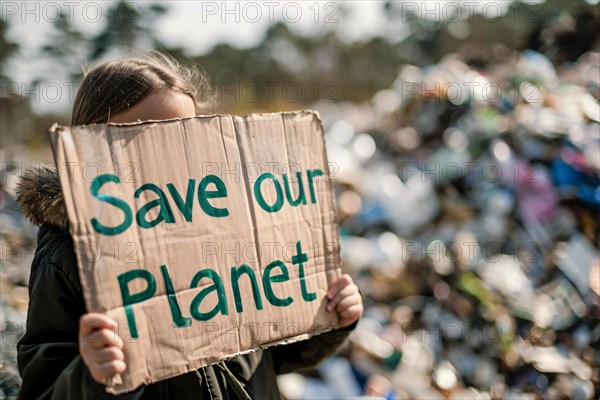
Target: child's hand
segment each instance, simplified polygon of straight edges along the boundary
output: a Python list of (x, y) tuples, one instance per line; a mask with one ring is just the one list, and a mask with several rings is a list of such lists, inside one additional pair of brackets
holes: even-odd
[(337, 281), (332, 284), (327, 293), (327, 299), (329, 300), (326, 306), (326, 311), (332, 311), (335, 309), (340, 318), (341, 328), (346, 327), (352, 324), (362, 316), (364, 310), (362, 298), (357, 286), (348, 274), (343, 274)]
[(105, 385), (112, 376), (123, 372), (126, 368), (123, 351), (123, 340), (116, 334), (116, 322), (105, 315), (96, 313), (84, 314), (80, 319), (79, 327), (79, 350), (84, 362), (88, 368), (93, 379), (97, 382)]

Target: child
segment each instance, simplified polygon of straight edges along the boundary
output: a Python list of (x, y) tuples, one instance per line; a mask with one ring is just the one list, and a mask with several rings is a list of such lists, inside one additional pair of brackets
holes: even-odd
[[(104, 387), (110, 377), (126, 370), (121, 340), (112, 329), (115, 323), (105, 315), (86, 312), (72, 241), (58, 177), (55, 172), (45, 169), (26, 173), (21, 180), (18, 192), (18, 201), (24, 215), (39, 226), (38, 245), (32, 265), (29, 287), (30, 299), (26, 332), (18, 345), (18, 366), (23, 381), (20, 399), (45, 399), (76, 400), (115, 398), (105, 392)], [(335, 351), (356, 324), (363, 311), (362, 299), (357, 287), (348, 275), (344, 275), (331, 286), (327, 294), (327, 311), (339, 313), (342, 328), (303, 341), (256, 351), (186, 374), (145, 386), (119, 397), (125, 399), (222, 399), (245, 398), (280, 399), (275, 375), (314, 365)], [(129, 58), (103, 63), (91, 69), (85, 76), (75, 99), (71, 125), (113, 122), (117, 123), (192, 117), (204, 111), (198, 99), (193, 73), (165, 56), (156, 55), (142, 58)], [(96, 326), (96, 333), (83, 332), (85, 326)]]

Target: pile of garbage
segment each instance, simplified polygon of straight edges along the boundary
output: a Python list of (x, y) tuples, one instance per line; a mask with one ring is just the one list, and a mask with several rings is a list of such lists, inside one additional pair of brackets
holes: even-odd
[(12, 148), (2, 149), (1, 153), (3, 164), (0, 173), (0, 245), (0, 394), (0, 400), (17, 398), (21, 382), (18, 372), (16, 361), (16, 344), (25, 331), (26, 314), (29, 299), (27, 286), (31, 264), (35, 250), (37, 228), (25, 221), (19, 212), (14, 196), (14, 191), (19, 176), (18, 165), (25, 165), (23, 156), (27, 154), (26, 148)]
[(282, 387), (290, 398), (344, 398), (366, 394), (402, 399), (593, 399), (600, 395), (600, 104), (600, 53), (590, 52), (557, 70), (547, 57), (535, 51), (512, 52), (504, 49), (503, 57), (493, 60), (482, 70), (469, 65), (457, 54), (448, 55), (437, 64), (423, 68), (405, 65), (391, 88), (379, 92), (366, 104), (326, 105), (320, 109), (326, 126), (330, 171), (336, 184), (344, 269), (355, 277), (365, 298), (366, 311), (342, 356), (319, 367), (317, 375), (282, 377)]

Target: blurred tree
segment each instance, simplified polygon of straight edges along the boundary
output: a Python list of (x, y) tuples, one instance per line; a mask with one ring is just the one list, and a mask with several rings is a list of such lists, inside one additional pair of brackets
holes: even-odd
[(82, 33), (74, 27), (71, 17), (66, 12), (61, 14), (54, 24), (54, 31), (45, 45), (41, 49), (42, 55), (50, 57), (51, 61), (67, 71), (70, 79), (77, 81), (81, 79), (83, 72), (81, 67), (87, 62), (98, 60), (104, 56), (111, 50), (120, 48), (130, 51), (136, 49), (151, 49), (156, 47), (158, 42), (150, 28), (158, 17), (164, 14), (167, 10), (164, 5), (153, 3), (128, 2), (121, 0), (108, 8), (104, 20), (104, 26), (99, 33), (90, 37)]
[[(463, 53), (468, 62), (482, 67), (493, 57), (493, 49), (499, 45), (519, 50), (530, 48), (545, 52), (552, 46), (543, 49), (541, 41), (549, 42), (549, 37), (554, 38), (551, 25), (557, 26), (559, 21), (563, 24), (562, 31), (572, 31), (563, 25), (579, 26), (570, 34), (563, 37), (563, 41), (570, 43), (562, 48), (570, 47), (571, 52), (580, 55), (592, 48), (592, 43), (597, 42), (600, 6), (592, 6), (585, 0), (548, 0), (541, 2), (526, 2), (517, 0), (511, 3), (505, 13), (500, 16), (498, 5), (494, 3), (482, 8), (481, 12), (469, 15), (467, 9), (462, 10), (459, 18), (451, 13), (457, 3), (438, 3), (437, 10), (442, 16), (441, 21), (437, 22), (424, 18), (414, 11), (415, 2), (397, 1), (387, 1), (384, 8), (389, 24), (407, 23), (411, 33), (398, 45), (418, 49), (418, 57), (412, 57), (411, 63), (421, 66), (437, 62), (444, 56), (453, 52)], [(554, 60), (560, 64), (570, 57), (560, 58)], [(579, 16), (579, 21), (575, 25), (573, 16)], [(576, 59), (578, 55), (572, 55), (571, 60)], [(435, 10), (434, 6), (425, 10)]]
[[(227, 44), (219, 44), (208, 53), (192, 57), (193, 62), (203, 67), (221, 92), (219, 98), (231, 112), (245, 112), (260, 109), (271, 111), (279, 109), (296, 109), (315, 102), (366, 101), (375, 92), (391, 85), (397, 74), (397, 67), (403, 60), (391, 43), (381, 38), (375, 38), (365, 42), (349, 43), (343, 42), (335, 31), (326, 31), (316, 36), (301, 36), (294, 33), (285, 23), (278, 23), (269, 27), (262, 42), (251, 48), (239, 49)], [(233, 93), (236, 89), (242, 93)]]
[(19, 47), (18, 43), (14, 43), (8, 40), (6, 36), (9, 26), (7, 21), (3, 19), (0, 19), (0, 82), (6, 82), (10, 80), (6, 74), (7, 68), (7, 63), (9, 59), (19, 51)]
[(145, 3), (139, 2), (135, 3), (122, 0), (109, 8), (106, 19), (106, 26), (101, 32), (90, 40), (89, 59), (94, 60), (101, 58), (106, 52), (115, 47), (124, 47), (128, 49), (151, 48), (156, 47), (158, 42), (154, 36), (151, 28), (158, 17), (166, 13), (167, 9), (165, 5), (157, 3)]
[[(60, 66), (61, 70), (66, 72), (67, 76), (72, 79), (78, 79), (81, 75), (81, 66), (85, 59), (88, 40), (86, 36), (74, 28), (71, 17), (65, 13), (60, 13), (53, 25), (54, 30), (50, 35), (46, 43), (42, 45), (40, 53), (41, 57), (48, 57), (52, 64)], [(39, 85), (45, 79), (42, 77), (34, 78), (34, 83)]]
[(600, 3), (594, 7), (586, 7), (582, 4), (575, 4), (573, 13), (568, 13), (567, 10), (549, 9), (545, 18), (536, 22), (536, 27), (528, 36), (528, 47), (546, 54), (557, 64), (576, 61), (582, 55), (591, 50), (600, 50), (600, 9)]
[(7, 37), (7, 33), (9, 26), (8, 22), (4, 19), (0, 19), (0, 118), (0, 144), (2, 148), (17, 141), (14, 135), (15, 130), (27, 132), (29, 129), (28, 120), (24, 121), (20, 120), (19, 116), (31, 114), (31, 110), (25, 98), (18, 94), (20, 87), (17, 82), (13, 82), (7, 72), (10, 59), (19, 52), (20, 46), (16, 43), (11, 42)]
[[(150, 49), (160, 46), (151, 29), (156, 19), (167, 11), (166, 7), (161, 4), (119, 1), (108, 8), (104, 20), (105, 25), (97, 34), (90, 36), (83, 33), (73, 24), (73, 18), (64, 9), (53, 22), (53, 29), (40, 46), (39, 55), (40, 65), (45, 65), (30, 81), (21, 83), (9, 82), (10, 77), (5, 74), (7, 62), (18, 53), (19, 48), (18, 44), (9, 42), (6, 37), (8, 22), (0, 18), (0, 59), (2, 87), (2, 95), (0, 99), (0, 137), (3, 147), (13, 144), (25, 142), (31, 148), (47, 148), (47, 138), (45, 133), (51, 121), (56, 121), (63, 124), (69, 124), (69, 109), (61, 115), (38, 114), (31, 107), (32, 101), (40, 101), (40, 91), (48, 81), (50, 75), (57, 81), (64, 79), (73, 83), (81, 80), (83, 73), (82, 66), (89, 62), (104, 57), (108, 52), (120, 47), (130, 50), (143, 48)], [(21, 86), (27, 88), (29, 95), (18, 94), (23, 90)], [(67, 87), (60, 88), (68, 91)]]

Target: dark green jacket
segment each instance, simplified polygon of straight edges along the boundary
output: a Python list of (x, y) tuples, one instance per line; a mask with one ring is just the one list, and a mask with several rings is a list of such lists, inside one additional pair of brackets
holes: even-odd
[[(39, 224), (38, 245), (32, 265), (29, 287), (30, 301), (25, 334), (18, 344), (18, 366), (23, 381), (19, 399), (87, 400), (116, 398), (106, 393), (103, 386), (93, 381), (78, 351), (78, 328), (80, 316), (86, 312), (71, 236), (66, 230), (66, 222), (60, 190), (56, 176), (50, 172), (38, 171), (35, 176), (25, 176), (20, 184), (18, 200), (22, 211), (33, 222)], [(315, 365), (334, 352), (352, 330), (355, 325), (315, 336), (308, 340), (269, 348), (233, 358), (228, 361), (140, 388), (134, 392), (117, 397), (127, 399), (171, 399), (175, 400), (198, 399), (233, 399), (245, 396), (244, 390), (252, 399), (280, 399), (275, 375)]]

